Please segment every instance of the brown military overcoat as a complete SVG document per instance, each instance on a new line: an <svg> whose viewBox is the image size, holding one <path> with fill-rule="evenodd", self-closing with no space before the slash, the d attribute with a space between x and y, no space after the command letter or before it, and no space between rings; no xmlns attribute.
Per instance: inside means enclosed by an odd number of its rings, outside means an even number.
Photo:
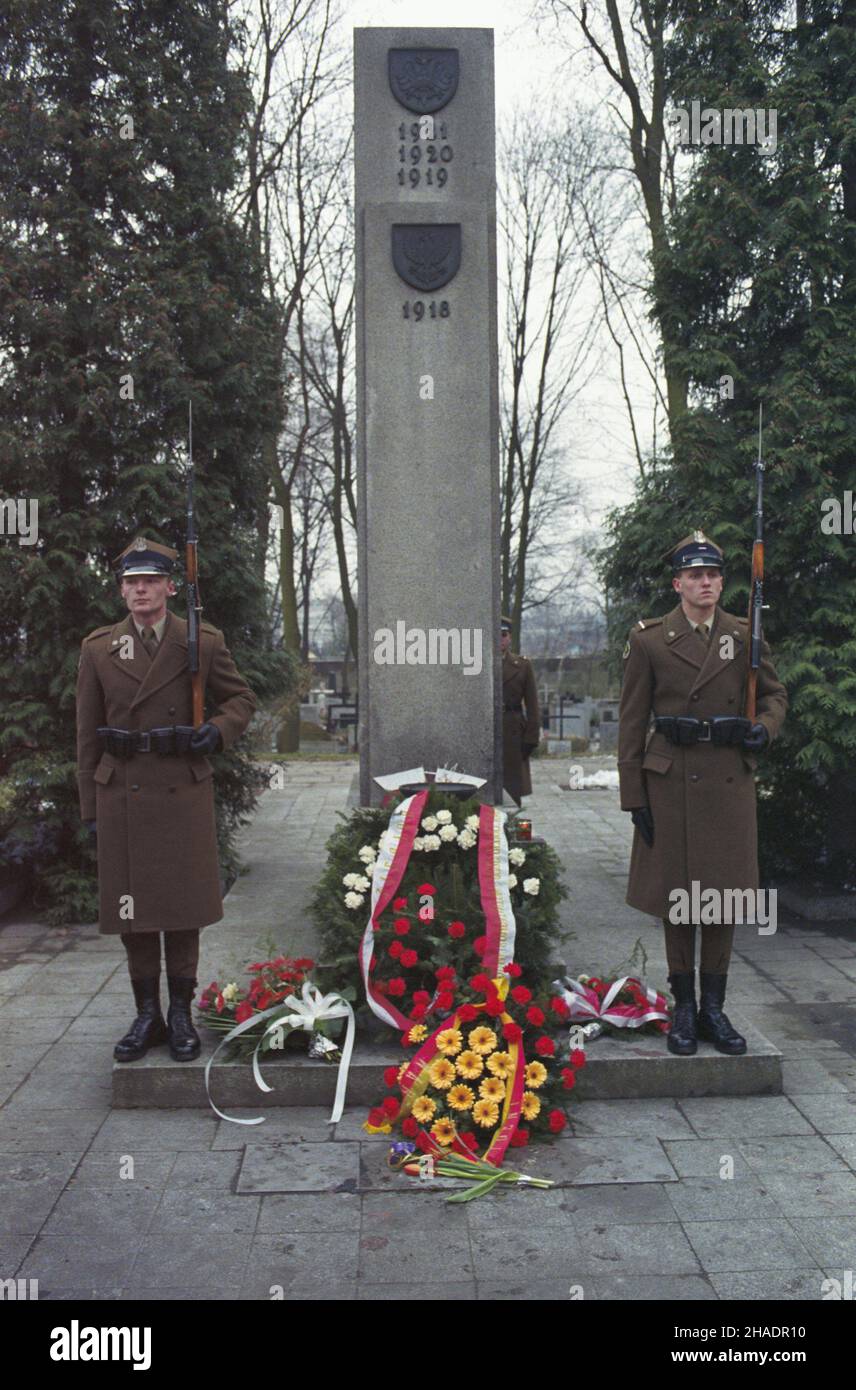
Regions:
<svg viewBox="0 0 856 1390"><path fill-rule="evenodd" d="M627 644L619 716L618 766L622 809L650 806L654 824L654 845L650 848L635 830L626 902L661 919L669 915L669 891L680 888L691 894L694 881L704 889L758 889L755 769L757 758L741 746L718 747L706 742L683 748L670 743L662 734L648 731L654 715L689 715L704 719L719 715L741 715L746 672L748 621L717 608L708 647L690 625L680 605L663 618L642 621L633 628ZM757 684L757 722L764 724L772 740L780 732L787 708L787 695L775 671L765 642Z"/></svg>
<svg viewBox="0 0 856 1390"><path fill-rule="evenodd" d="M205 756L140 753L126 760L99 751L95 730L101 725L136 731L192 722L191 688L188 664L186 621L169 612L155 658L146 653L130 614L114 625L97 629L82 642L77 688L77 741L79 794L82 819L97 819L100 933L108 934L200 928L223 917L216 835L211 763ZM237 670L220 631L203 621L200 634L200 666L210 721L220 729L224 748L229 748L247 727L257 700Z"/></svg>
<svg viewBox="0 0 856 1390"><path fill-rule="evenodd" d="M528 743L538 744L540 736L540 721L538 697L533 669L528 659L508 651L503 654L502 667L503 689L503 785L515 802L520 806L521 796L532 794L532 786L529 759L523 757L523 744ZM508 708L523 705L523 709Z"/></svg>

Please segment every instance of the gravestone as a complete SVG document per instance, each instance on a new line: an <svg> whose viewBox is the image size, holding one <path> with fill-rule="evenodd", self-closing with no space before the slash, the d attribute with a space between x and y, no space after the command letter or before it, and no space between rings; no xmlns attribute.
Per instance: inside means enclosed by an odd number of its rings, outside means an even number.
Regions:
<svg viewBox="0 0 856 1390"><path fill-rule="evenodd" d="M429 769L456 763L461 771L485 778L484 800L502 800L498 429L493 32L485 29L355 29L355 153L359 622L360 793L362 805L377 804L382 793L372 779L422 764Z"/></svg>

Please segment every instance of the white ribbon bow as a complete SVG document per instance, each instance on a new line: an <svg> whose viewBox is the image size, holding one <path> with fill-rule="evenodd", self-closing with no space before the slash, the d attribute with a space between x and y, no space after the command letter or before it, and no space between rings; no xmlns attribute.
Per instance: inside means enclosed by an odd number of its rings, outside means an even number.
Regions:
<svg viewBox="0 0 856 1390"><path fill-rule="evenodd" d="M281 1029L313 1031L317 1022L342 1018L348 1019L345 1041L339 1066L334 1104L329 1123L337 1123L343 1113L349 1068L354 1044L355 1024L353 1009L349 1002L336 993L323 995L313 983L307 980L303 984L300 997L295 994L268 1009L252 1015L227 1033L206 1063L205 1074L206 1093L213 1110L221 1118L237 1124L253 1125L265 1122L263 1117L249 1119L230 1117L217 1108L210 1096L209 1076L211 1068L221 1048L255 1026L263 1019L270 1019L252 1054L252 1067L254 1078L260 1090L269 1093L274 1089L264 1081L259 1068L258 1055L264 1037Z"/></svg>

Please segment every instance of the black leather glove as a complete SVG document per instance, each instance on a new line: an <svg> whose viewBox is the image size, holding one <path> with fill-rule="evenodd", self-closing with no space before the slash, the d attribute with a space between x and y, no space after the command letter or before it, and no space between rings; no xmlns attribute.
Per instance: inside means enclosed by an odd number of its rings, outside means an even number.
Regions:
<svg viewBox="0 0 856 1390"><path fill-rule="evenodd" d="M97 832L97 821L93 819L91 820L84 820L83 824L93 840L96 838Z"/></svg>
<svg viewBox="0 0 856 1390"><path fill-rule="evenodd" d="M212 723L206 722L193 732L190 741L190 752L205 755L219 751L222 746L222 738L219 728Z"/></svg>
<svg viewBox="0 0 856 1390"><path fill-rule="evenodd" d="M531 755L538 747L538 743L524 743L522 755L524 759L528 759Z"/></svg>
<svg viewBox="0 0 856 1390"><path fill-rule="evenodd" d="M630 813L634 825L647 845L652 848L654 841L654 824L650 807L633 808Z"/></svg>
<svg viewBox="0 0 856 1390"><path fill-rule="evenodd" d="M769 735L766 728L763 724L755 722L752 726L750 732L746 734L743 740L743 746L748 750L752 752L759 752L765 748L769 742Z"/></svg>

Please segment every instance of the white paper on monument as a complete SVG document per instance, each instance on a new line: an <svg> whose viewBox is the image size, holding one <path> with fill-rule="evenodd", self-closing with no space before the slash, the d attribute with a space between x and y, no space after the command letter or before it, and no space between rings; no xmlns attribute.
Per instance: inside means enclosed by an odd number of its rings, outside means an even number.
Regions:
<svg viewBox="0 0 856 1390"><path fill-rule="evenodd" d="M464 774L454 769L438 768L435 775L435 783L453 783L470 785L477 789L486 784L486 780L470 775Z"/></svg>
<svg viewBox="0 0 856 1390"><path fill-rule="evenodd" d="M401 786L405 784L422 783L426 780L424 767L418 767L382 776L377 776L373 779L383 790L388 791L396 790Z"/></svg>

